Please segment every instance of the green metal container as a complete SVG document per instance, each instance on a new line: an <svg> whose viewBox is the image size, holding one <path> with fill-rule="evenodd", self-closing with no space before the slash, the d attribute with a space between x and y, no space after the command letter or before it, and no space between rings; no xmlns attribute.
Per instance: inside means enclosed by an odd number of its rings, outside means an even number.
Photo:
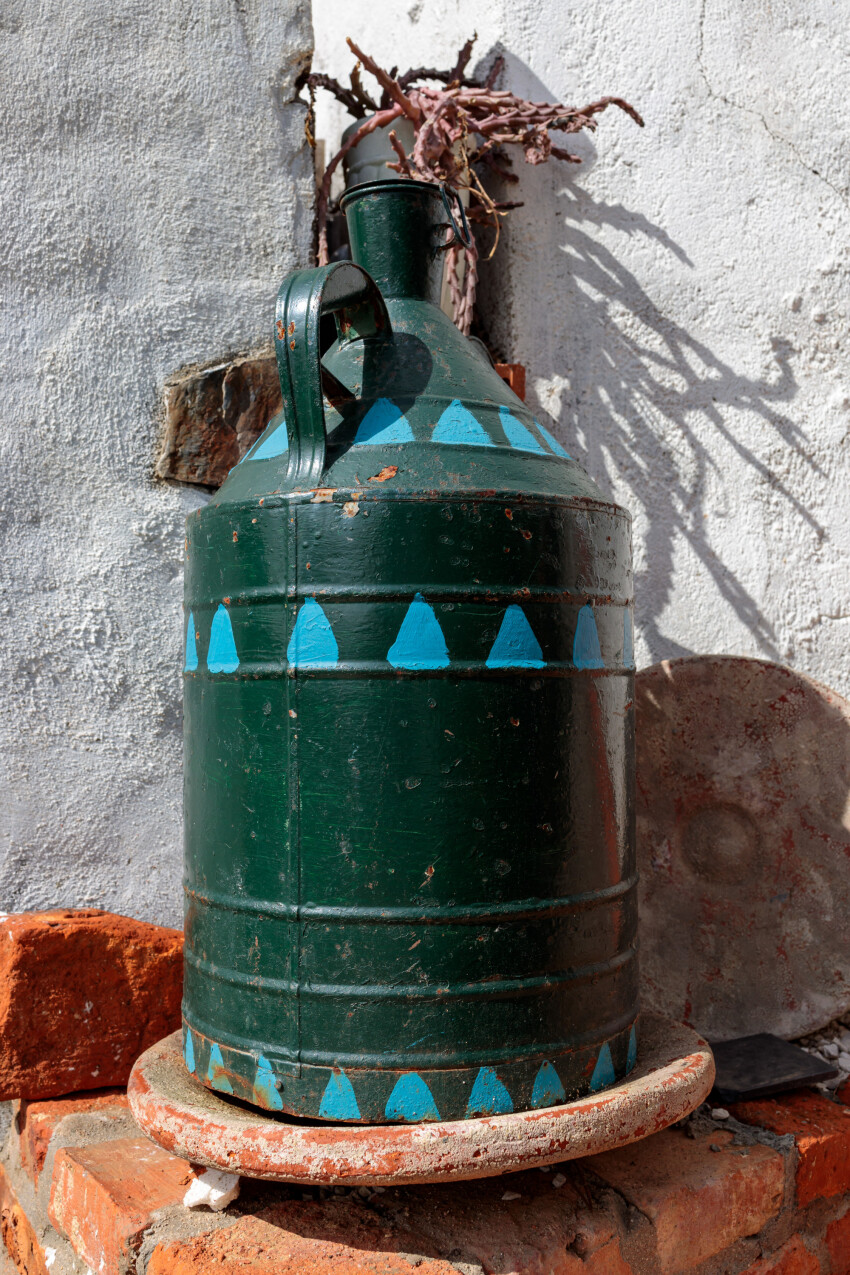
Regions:
<svg viewBox="0 0 850 1275"><path fill-rule="evenodd" d="M554 1105L621 1079L635 1063L637 998L633 785L632 579L629 516L609 501L438 308L449 216L439 186L393 180L356 187L344 199L355 260L293 274L280 289L275 331L284 407L209 504L188 519L186 572L185 771L186 911L184 1034L186 1065L204 1084L268 1109L321 1120L379 1122L458 1119ZM322 355L330 315L337 339Z"/></svg>

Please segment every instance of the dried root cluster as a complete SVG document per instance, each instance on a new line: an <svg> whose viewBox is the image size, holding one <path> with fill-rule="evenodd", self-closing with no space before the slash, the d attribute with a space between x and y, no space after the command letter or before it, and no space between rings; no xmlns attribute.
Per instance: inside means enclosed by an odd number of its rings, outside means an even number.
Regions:
<svg viewBox="0 0 850 1275"><path fill-rule="evenodd" d="M596 116L610 105L618 106L642 127L644 121L632 106L620 97L604 97L580 109L556 103L527 101L494 86L503 70L503 59L497 58L485 79L477 82L466 74L475 36L462 47L455 66L448 71L419 67L397 76L397 67L387 72L350 40L346 41L358 61L349 90L328 76L316 74L309 77L310 88L322 87L332 92L357 119L371 112L330 160L321 181L318 198L318 264L328 262L327 223L332 177L347 152L369 133L404 117L414 126L415 144L409 155L393 131L388 134L398 159L387 166L404 178L442 182L460 192L468 192L470 221L493 228L497 232L490 255L496 246L500 218L518 203L493 201L480 179L488 169L506 182L517 183L508 148L521 148L526 163L541 164L552 158L579 164L581 158L553 142L552 132L567 135L596 128ZM448 250L450 279L456 326L469 333L478 276L478 248L473 235L472 246L465 249L454 242ZM360 80L360 66L372 75L382 91L377 101L368 94ZM466 252L466 269L461 283L458 266L461 251Z"/></svg>

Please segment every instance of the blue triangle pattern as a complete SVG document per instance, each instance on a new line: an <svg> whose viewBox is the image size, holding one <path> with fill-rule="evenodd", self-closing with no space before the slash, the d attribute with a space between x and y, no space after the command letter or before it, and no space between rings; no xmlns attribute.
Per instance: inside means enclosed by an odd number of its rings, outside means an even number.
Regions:
<svg viewBox="0 0 850 1275"><path fill-rule="evenodd" d="M340 1070L333 1072L327 1083L319 1108L319 1117L331 1120L358 1120L362 1117L352 1084L344 1072Z"/></svg>
<svg viewBox="0 0 850 1275"><path fill-rule="evenodd" d="M414 441L413 431L406 417L392 401L386 398L380 398L374 403L361 421L354 439L354 445L377 445L403 443Z"/></svg>
<svg viewBox="0 0 850 1275"><path fill-rule="evenodd" d="M572 458L563 447L543 425L534 417L534 424L537 429L550 446L554 453L566 459L571 460Z"/></svg>
<svg viewBox="0 0 850 1275"><path fill-rule="evenodd" d="M185 1032L184 1047L184 1059L187 1069L191 1074L195 1074L195 1061L193 1041L191 1031L187 1028Z"/></svg>
<svg viewBox="0 0 850 1275"><path fill-rule="evenodd" d="M207 668L212 673L231 673L238 669L239 663L230 616L224 605L219 604L212 623L209 647L207 657Z"/></svg>
<svg viewBox="0 0 850 1275"><path fill-rule="evenodd" d="M632 1071L636 1065L637 1059L636 1025L633 1024L630 1031L627 1056L626 1071L628 1073Z"/></svg>
<svg viewBox="0 0 850 1275"><path fill-rule="evenodd" d="M481 1067L473 1086L467 1107L466 1116L508 1114L513 1111L513 1102L507 1089L492 1067Z"/></svg>
<svg viewBox="0 0 850 1275"><path fill-rule="evenodd" d="M597 627L592 608L587 604L579 611L573 646L573 664L580 669L600 669L604 667L601 651Z"/></svg>
<svg viewBox="0 0 850 1275"><path fill-rule="evenodd" d="M445 638L433 609L424 599L421 593L417 593L406 614L394 643L388 651L387 660L393 667L411 670L446 668L450 662Z"/></svg>
<svg viewBox="0 0 850 1275"><path fill-rule="evenodd" d="M511 445L515 449L545 454L544 448L524 425L513 415L508 407L500 406L500 418L502 426Z"/></svg>
<svg viewBox="0 0 850 1275"><path fill-rule="evenodd" d="M414 1122L440 1119L439 1113L428 1085L416 1072L410 1072L399 1077L386 1104L385 1115L387 1119Z"/></svg>
<svg viewBox="0 0 850 1275"><path fill-rule="evenodd" d="M195 671L198 666L198 660L195 631L194 618L193 613L190 611L187 622L185 646L185 671Z"/></svg>
<svg viewBox="0 0 850 1275"><path fill-rule="evenodd" d="M459 399L455 399L444 411L432 435L432 442L493 447L494 443L478 421Z"/></svg>
<svg viewBox="0 0 850 1275"><path fill-rule="evenodd" d="M287 660L292 667L324 667L337 664L339 655L338 646L330 623L323 610L314 599L306 599L299 610L295 625L287 649Z"/></svg>
<svg viewBox="0 0 850 1275"><path fill-rule="evenodd" d="M545 664L540 645L520 605L512 604L507 608L499 631L486 662L488 668L515 668L519 667L534 668L543 668Z"/></svg>
<svg viewBox="0 0 850 1275"><path fill-rule="evenodd" d="M261 1053L258 1057L258 1064L254 1082L254 1090L262 1106L271 1110L283 1110L283 1104L276 1082L276 1077L271 1064Z"/></svg>
<svg viewBox="0 0 850 1275"><path fill-rule="evenodd" d="M607 1042L601 1047L590 1083L590 1092L596 1092L615 1083L616 1078L609 1044Z"/></svg>
<svg viewBox="0 0 850 1275"><path fill-rule="evenodd" d="M548 1061L544 1061L539 1070L535 1079L532 1094L532 1108L542 1108L557 1105L566 1101L566 1094L562 1083L553 1065Z"/></svg>
<svg viewBox="0 0 850 1275"><path fill-rule="evenodd" d="M625 668L634 668L633 622L630 608L626 607L624 611L624 631L623 664Z"/></svg>
<svg viewBox="0 0 850 1275"><path fill-rule="evenodd" d="M272 418L257 448L246 456L245 460L257 460L270 459L286 453L289 448L288 433L285 420L281 415L279 423L275 424L276 418Z"/></svg>
<svg viewBox="0 0 850 1275"><path fill-rule="evenodd" d="M220 1092L233 1093L232 1085L227 1077L219 1044L212 1044L207 1074L208 1079L213 1087Z"/></svg>

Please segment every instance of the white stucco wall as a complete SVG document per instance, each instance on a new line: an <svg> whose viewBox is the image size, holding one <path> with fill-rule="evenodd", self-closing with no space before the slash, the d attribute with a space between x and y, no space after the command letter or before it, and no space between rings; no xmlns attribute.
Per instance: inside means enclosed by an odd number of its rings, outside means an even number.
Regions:
<svg viewBox="0 0 850 1275"><path fill-rule="evenodd" d="M180 924L182 521L201 496L152 481L159 390L167 375L185 363L214 359L269 337L275 292L284 273L309 259L312 215L312 162L303 145L303 107L289 105L312 44L307 0L42 0L8 0L2 18L0 234L0 460L3 534L0 660L0 910L89 904Z"/></svg>
<svg viewBox="0 0 850 1275"><path fill-rule="evenodd" d="M572 139L587 162L581 167L517 165L522 184L505 192L526 206L512 214L497 257L485 271L481 298L492 338L506 357L528 365L530 402L550 413L567 448L635 517L638 666L678 654L716 652L757 655L787 662L850 695L850 367L847 356L850 184L848 110L850 79L846 7L832 0L625 0L617 6L598 0L427 0L382 6L362 0L325 0L315 6L316 68L341 76L352 64L343 39L348 34L383 64L449 66L463 40L478 30L477 55L507 54L506 85L530 97L579 105L609 92L625 96L645 115L644 131L613 110L602 116L596 138ZM331 153L348 118L322 95L317 130Z"/></svg>

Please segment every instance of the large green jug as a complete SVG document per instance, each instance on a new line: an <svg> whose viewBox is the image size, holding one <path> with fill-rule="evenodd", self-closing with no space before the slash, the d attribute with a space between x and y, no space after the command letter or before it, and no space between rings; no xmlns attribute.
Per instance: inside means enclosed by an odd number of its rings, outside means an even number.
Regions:
<svg viewBox="0 0 850 1275"><path fill-rule="evenodd" d="M637 1003L633 782L632 582L629 515L609 501L438 308L450 206L436 185L395 180L356 187L344 199L354 260L292 274L280 290L275 331L284 407L211 501L188 519L186 576L185 767L186 917L184 1043L187 1066L204 1084L267 1109L321 1120L374 1122L460 1119L554 1105L622 1079L635 1063ZM322 352L333 319L336 340Z"/></svg>

